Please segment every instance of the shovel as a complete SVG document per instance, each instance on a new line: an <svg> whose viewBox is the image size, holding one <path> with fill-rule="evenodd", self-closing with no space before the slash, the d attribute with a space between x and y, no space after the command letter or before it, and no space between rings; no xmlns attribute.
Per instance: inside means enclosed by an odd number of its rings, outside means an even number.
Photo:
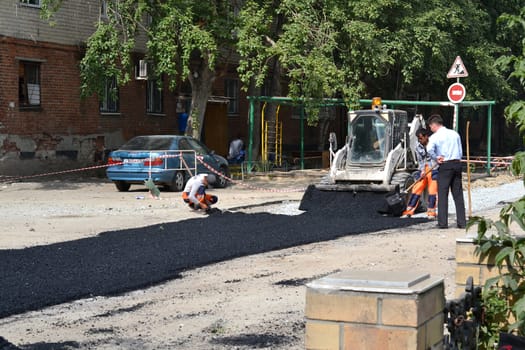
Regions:
<svg viewBox="0 0 525 350"><path fill-rule="evenodd" d="M419 182L425 178L431 172L439 165L436 164L428 170L417 180L411 185L407 188L402 191L398 192L390 193L385 196L387 210L383 212L385 212L393 215L394 216L401 216L407 205L406 200L406 196L413 187Z"/></svg>

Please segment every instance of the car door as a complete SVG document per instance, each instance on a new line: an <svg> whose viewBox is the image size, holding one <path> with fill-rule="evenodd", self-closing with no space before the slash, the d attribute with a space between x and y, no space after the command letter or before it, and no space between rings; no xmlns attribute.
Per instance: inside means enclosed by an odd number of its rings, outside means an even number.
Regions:
<svg viewBox="0 0 525 350"><path fill-rule="evenodd" d="M195 169L199 162L196 163L195 157L197 153L194 149L193 145L190 142L190 138L186 137L181 137L178 142L178 149L183 152L181 153L184 161L181 165L181 168L187 171L189 170L191 172L190 176L197 174Z"/></svg>

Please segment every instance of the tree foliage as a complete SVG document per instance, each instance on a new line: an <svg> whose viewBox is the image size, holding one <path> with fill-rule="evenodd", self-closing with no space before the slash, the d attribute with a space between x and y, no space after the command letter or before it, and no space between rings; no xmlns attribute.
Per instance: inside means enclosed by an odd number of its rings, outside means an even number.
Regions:
<svg viewBox="0 0 525 350"><path fill-rule="evenodd" d="M520 335L525 336L525 239L522 234L525 230L525 195L514 202L506 205L500 212L498 221L482 217L475 217L469 220L468 227L477 226L477 252L483 257L493 256L495 263L499 270L499 275L486 281L483 293L484 302L486 309L486 321L481 330L481 343L487 348L492 345L497 337L499 331L515 331ZM510 37L519 38L519 47L509 47L506 55L501 56L498 60L496 66L508 75L509 81L519 87L516 92L522 91L525 83L525 7L520 12L511 14L503 14L497 21L507 30L502 32L501 37ZM507 121L516 123L522 133L525 131L525 114L524 103L523 99L518 99L505 108ZM513 174L522 176L525 186L525 152L518 152L514 158L511 169Z"/></svg>
<svg viewBox="0 0 525 350"><path fill-rule="evenodd" d="M513 93L513 89L494 65L494 60L507 50L503 40L495 35L496 21L503 11L511 12L522 7L523 1L462 1L440 0L429 1L399 0L357 0L353 1L335 0L248 0L241 15L238 50L242 57L239 68L241 78L246 84L253 79L260 86L272 71L267 63L272 59L278 59L284 68L284 73L291 97L317 100L323 98L342 97L350 104L359 98L377 95L401 99L409 93L417 93L427 98L440 99L445 95L447 83L446 73L456 56L460 55L468 67L470 76L466 81L470 99L509 99ZM272 38L273 18L283 17L282 31ZM309 115L310 121L315 123L316 116Z"/></svg>
<svg viewBox="0 0 525 350"><path fill-rule="evenodd" d="M96 24L94 32L87 40L85 54L81 61L82 95L88 96L94 93L102 94L107 79L116 78L119 87L131 81L135 69L133 55L142 49L137 46L137 37L146 36L145 58L153 65L154 78L166 77L169 81L169 85L173 90L179 82L188 80L192 86L192 116L197 116L200 120L194 124L199 126L196 135L200 135L200 130L212 84L215 76L215 69L218 57L232 47L233 38L231 34L234 27L234 23L232 2L208 0L193 1L189 0L113 0L107 2L107 17L101 17ZM53 16L68 0L42 0L42 16L50 20ZM203 78L197 82L196 77Z"/></svg>
<svg viewBox="0 0 525 350"><path fill-rule="evenodd" d="M446 72L458 54L468 67L469 77L464 80L470 99L493 99L504 102L518 96L516 79L509 80L502 72L517 64L512 55L519 54L520 27L524 24L512 16L499 17L505 12L517 14L525 5L525 0L437 0L427 1L405 0L201 0L113 0L108 2L108 18L98 20L94 33L87 42L86 53L82 61L82 90L85 95L101 91L104 81L110 77L116 77L120 85L127 83L133 72L133 54L139 36L143 33L147 36L146 57L155 64L155 74L168 77L172 88L180 82L189 81L192 87L192 101L201 125L212 83L217 75L216 66L221 57L235 51L240 55L238 71L245 88L266 85L268 78L273 76L287 88L285 95L309 102L308 120L315 124L317 117L316 102L323 98L343 97L349 106L360 98L378 95L389 98L403 98L416 93L421 99L444 99L448 83ZM43 14L49 19L67 0L43 0ZM524 110L525 105L516 104L509 112ZM238 15L232 10L236 7L241 9ZM493 63L504 54L506 58Z"/></svg>

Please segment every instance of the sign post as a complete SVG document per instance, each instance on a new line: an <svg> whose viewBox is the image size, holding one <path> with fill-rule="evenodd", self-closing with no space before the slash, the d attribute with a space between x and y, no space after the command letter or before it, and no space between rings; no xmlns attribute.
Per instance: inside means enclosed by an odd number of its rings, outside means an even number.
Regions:
<svg viewBox="0 0 525 350"><path fill-rule="evenodd" d="M454 103L454 107L453 126L454 130L458 131L459 107L459 103L461 103L465 97L466 93L465 87L459 82L459 78L464 77L468 77L468 73L462 60L460 56L457 56L454 62L449 70L447 74L447 79L456 78L457 82L453 84L448 88L447 95L450 102Z"/></svg>

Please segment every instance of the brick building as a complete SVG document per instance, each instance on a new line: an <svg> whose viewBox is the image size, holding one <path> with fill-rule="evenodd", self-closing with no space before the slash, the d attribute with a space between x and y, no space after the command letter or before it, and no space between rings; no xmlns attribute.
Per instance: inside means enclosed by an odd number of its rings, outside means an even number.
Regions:
<svg viewBox="0 0 525 350"><path fill-rule="evenodd" d="M178 114L188 110L189 94L182 96L164 89L159 93L154 81L135 80L119 88L118 100L109 96L80 98L80 76L79 65L86 40L94 30L96 22L102 14L99 0L74 0L65 2L55 17L54 27L40 18L40 0L5 0L0 3L0 175L24 175L46 171L94 164L102 158L105 150L117 148L127 139L140 134L170 134L179 133ZM217 115L226 120L228 99L215 97L209 102L210 121ZM227 78L217 80L217 85L231 84L239 87L237 82ZM137 47L143 47L145 38L139 38ZM237 108L237 116L247 107ZM228 142L228 134L223 134L224 143ZM219 153L225 153L227 146L223 146ZM241 94L237 91L235 96L238 100ZM224 93L223 87L217 92Z"/></svg>
<svg viewBox="0 0 525 350"><path fill-rule="evenodd" d="M0 175L25 175L92 165L102 161L105 151L114 149L133 136L141 134L179 134L179 115L189 110L191 92L183 85L176 93L164 88L160 94L155 81L136 79L119 88L118 98L114 99L111 95L80 98L80 78L79 63L82 58L86 40L94 31L96 23L104 13L100 0L68 0L53 18L54 26L40 18L40 0L5 0L0 2ZM248 103L237 76L234 65L230 64L227 69L220 68L222 73L215 81L207 108L202 138L204 142L219 154L226 155L229 141L239 133L248 141ZM291 107L282 106L280 116L283 123L283 150L292 152L299 149L299 119ZM318 146L319 128L305 126L305 150L313 150ZM137 65L144 52L145 37L139 37L137 41L136 60ZM343 119L341 111L337 111L339 119Z"/></svg>

